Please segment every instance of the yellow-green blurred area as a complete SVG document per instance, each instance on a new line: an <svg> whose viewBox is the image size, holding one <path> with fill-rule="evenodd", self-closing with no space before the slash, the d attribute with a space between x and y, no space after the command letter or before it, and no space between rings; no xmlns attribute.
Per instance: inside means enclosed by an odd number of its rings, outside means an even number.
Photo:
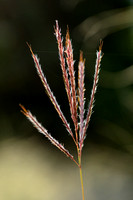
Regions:
<svg viewBox="0 0 133 200"><path fill-rule="evenodd" d="M86 200L133 200L133 0L113 0L109 1L103 0L100 1L96 0L37 0L39 1L27 0L20 1L14 0L0 0L0 200L69 200L81 200L81 191L79 173L77 166L61 152L49 143L45 137L38 132L20 112L19 103L23 105L33 113L46 129L70 151L76 159L76 154L75 147L72 141L45 92L41 82L35 70L33 61L26 43L27 42L32 45L34 53L38 55L41 64L50 86L56 97L63 111L73 130L67 98L65 91L58 57L57 44L54 33L55 20L58 20L65 39L66 28L68 24L69 26L74 51L75 69L76 78L78 74L77 69L80 49L84 52L84 56L86 60L85 74L86 98L86 110L88 105L92 86L96 55L100 39L104 42L103 49L104 55L102 62L97 93L95 99L94 111L88 129L83 151L83 173L85 193Z"/></svg>

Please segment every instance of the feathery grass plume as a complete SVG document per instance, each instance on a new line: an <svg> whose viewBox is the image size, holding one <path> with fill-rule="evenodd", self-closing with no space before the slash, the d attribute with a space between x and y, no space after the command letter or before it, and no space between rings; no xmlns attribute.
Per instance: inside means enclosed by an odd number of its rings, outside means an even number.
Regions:
<svg viewBox="0 0 133 200"><path fill-rule="evenodd" d="M61 36L61 30L59 28L58 22L56 19L56 27L54 27L55 31L55 35L57 40L58 45L58 49L59 53L60 63L62 71L64 81L65 87L67 94L70 107L70 110L72 110L72 103L71 98L70 85L68 76L68 72L65 65L64 51L63 42L63 38Z"/></svg>
<svg viewBox="0 0 133 200"><path fill-rule="evenodd" d="M84 76L85 64L85 60L83 58L83 53L81 50L80 54L80 58L78 68L78 93L79 109L79 119L80 117L79 121L80 119L79 126L79 143L80 143L83 136L84 120L84 110L85 112L84 107L85 102L84 93L85 90L84 85L84 78L85 74Z"/></svg>
<svg viewBox="0 0 133 200"><path fill-rule="evenodd" d="M57 140L52 137L50 133L48 133L46 129L37 121L36 116L35 118L29 110L26 110L24 106L20 104L21 109L22 109L21 111L29 120L38 131L44 135L50 140L53 145L54 145L65 154L66 154L67 157L70 157L78 166L78 164L73 157L69 152L69 151L65 149L63 145L58 142Z"/></svg>
<svg viewBox="0 0 133 200"><path fill-rule="evenodd" d="M61 66L62 71L63 75L64 82L68 98L70 108L71 116L72 119L74 123L76 135L76 142L78 141L77 130L78 130L77 115L76 108L77 110L76 101L75 82L74 71L74 66L73 68L74 63L73 58L73 52L71 43L69 34L69 30L67 27L66 40L66 50L64 51L63 43L63 39L61 36L61 31L58 24L58 21L56 21L55 33L58 45L59 55ZM65 66L65 62L64 53L66 58L66 59L68 66L68 67Z"/></svg>
<svg viewBox="0 0 133 200"><path fill-rule="evenodd" d="M73 121L75 129L75 135L72 131L69 124L66 119L54 95L49 86L46 78L43 73L38 57L33 52L31 46L27 43L31 52L35 65L38 74L42 82L47 94L54 106L57 112L64 124L67 130L71 136L76 146L77 152L78 161L75 160L73 155L70 154L68 150L66 150L62 144L61 144L49 134L47 130L37 121L36 117L34 117L30 111L25 109L25 107L20 104L21 112L30 120L33 125L38 131L46 136L51 142L54 145L60 150L68 157L79 167L80 173L80 177L82 193L82 200L84 200L84 190L82 173L81 160L82 151L83 145L86 135L87 128L89 123L93 108L94 98L96 92L99 74L101 60L103 55L102 50L103 41L100 42L99 51L97 51L97 56L96 61L94 78L92 90L89 104L87 112L86 118L84 117L85 109L85 86L84 82L85 74L85 59L83 59L83 52L80 52L80 57L78 67L78 87L76 91L75 75L74 68L73 51L69 33L69 29L67 28L65 48L64 49L63 43L63 39L61 35L61 31L58 24L58 21L56 21L56 26L54 27L56 39L58 44L58 48L60 61L63 77L65 87L68 98L69 105L70 109L71 117Z"/></svg>
<svg viewBox="0 0 133 200"><path fill-rule="evenodd" d="M66 41L66 51L65 49L66 60L68 67L69 74L70 80L71 90L72 106L72 118L74 123L76 136L76 141L78 141L78 137L77 133L78 129L77 116L77 107L76 94L76 90L75 77L74 66L73 53L72 44L70 38L69 32L69 28L67 26Z"/></svg>
<svg viewBox="0 0 133 200"><path fill-rule="evenodd" d="M41 68L41 66L39 62L39 60L37 56L37 55L34 54L30 45L27 42L27 46L28 45L32 55L35 65L35 66L37 70L37 72L42 82L49 97L55 108L58 113L58 114L62 120L64 124L65 125L67 130L70 134L72 136L73 140L75 140L69 124L66 119L62 112L58 103L56 100L55 95L54 97L53 93L50 88L47 81L46 77L45 77Z"/></svg>
<svg viewBox="0 0 133 200"><path fill-rule="evenodd" d="M90 100L87 114L85 122L84 130L82 138L80 145L81 146L83 146L84 138L85 140L87 128L92 114L93 105L94 101L95 94L97 89L97 85L99 77L100 68L101 60L103 56L102 50L103 42L101 39L99 47L99 51L96 52L97 57L95 67L95 71L93 85L92 89L91 96Z"/></svg>

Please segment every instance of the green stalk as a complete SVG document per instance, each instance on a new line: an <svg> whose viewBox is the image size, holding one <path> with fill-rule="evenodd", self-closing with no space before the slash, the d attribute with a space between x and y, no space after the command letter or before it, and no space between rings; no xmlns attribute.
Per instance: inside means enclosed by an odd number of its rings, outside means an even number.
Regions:
<svg viewBox="0 0 133 200"><path fill-rule="evenodd" d="M82 200L85 200L84 196L84 192L83 179L82 171L81 162L81 155L79 151L78 154L78 159L79 165L80 175L80 179L82 192Z"/></svg>

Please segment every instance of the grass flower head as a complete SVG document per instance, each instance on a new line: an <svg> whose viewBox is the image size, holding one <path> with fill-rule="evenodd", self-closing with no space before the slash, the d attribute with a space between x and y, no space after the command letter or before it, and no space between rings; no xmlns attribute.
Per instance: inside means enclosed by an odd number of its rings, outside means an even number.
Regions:
<svg viewBox="0 0 133 200"><path fill-rule="evenodd" d="M103 55L102 52L102 47L103 43L101 40L100 44L99 49L96 54L96 58L95 71L93 85L90 99L88 107L86 117L85 114L85 86L84 82L85 76L85 60L83 57L83 51L80 52L80 57L78 67L78 81L76 89L75 75L74 66L73 53L72 42L70 38L69 29L67 28L66 36L65 41L65 46L64 48L63 39L61 34L61 30L59 27L57 20L54 29L57 42L58 46L59 56L65 88L67 94L70 110L71 116L74 126L74 132L72 131L70 126L61 109L49 85L40 65L38 57L34 54L30 45L28 44L30 50L34 61L37 72L40 78L48 96L55 108L62 121L73 140L75 144L77 150L77 154L78 160L75 159L73 155L71 155L67 149L54 138L51 135L37 120L28 109L27 111L24 106L20 104L21 112L30 120L33 125L37 130L48 138L53 145L54 145L60 150L68 157L79 167L82 191L82 199L84 200L84 192L82 172L81 164L81 160L82 150L84 143L88 126L92 113L93 106L95 94L96 92L99 75L100 67L101 60Z"/></svg>

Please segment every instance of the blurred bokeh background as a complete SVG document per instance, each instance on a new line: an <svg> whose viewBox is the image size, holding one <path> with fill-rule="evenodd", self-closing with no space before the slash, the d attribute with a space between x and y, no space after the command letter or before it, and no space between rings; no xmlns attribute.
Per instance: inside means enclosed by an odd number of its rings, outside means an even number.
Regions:
<svg viewBox="0 0 133 200"><path fill-rule="evenodd" d="M53 27L57 18L64 37L66 32L66 26L69 25L70 33L73 42L76 76L79 55L79 51L83 50L86 61L86 74L85 78L86 90L86 107L88 103L92 87L96 53L101 38L104 42L103 51L104 52L94 110L88 130L83 151L83 169L85 192L86 199L97 200L132 200L133 196L133 0L113 0L109 1L103 0L37 0L0 0L0 200L51 200L55 199L62 200L81 200L81 195L79 173L77 167L57 149L48 142L46 138L37 132L30 123L20 112L19 103L25 105L49 131L54 137L64 144L69 151L76 156L75 146L69 136L46 94L34 67L33 61L26 43L31 44L34 51L39 57L43 70L52 89L68 121L71 121L58 57L57 46Z"/></svg>

